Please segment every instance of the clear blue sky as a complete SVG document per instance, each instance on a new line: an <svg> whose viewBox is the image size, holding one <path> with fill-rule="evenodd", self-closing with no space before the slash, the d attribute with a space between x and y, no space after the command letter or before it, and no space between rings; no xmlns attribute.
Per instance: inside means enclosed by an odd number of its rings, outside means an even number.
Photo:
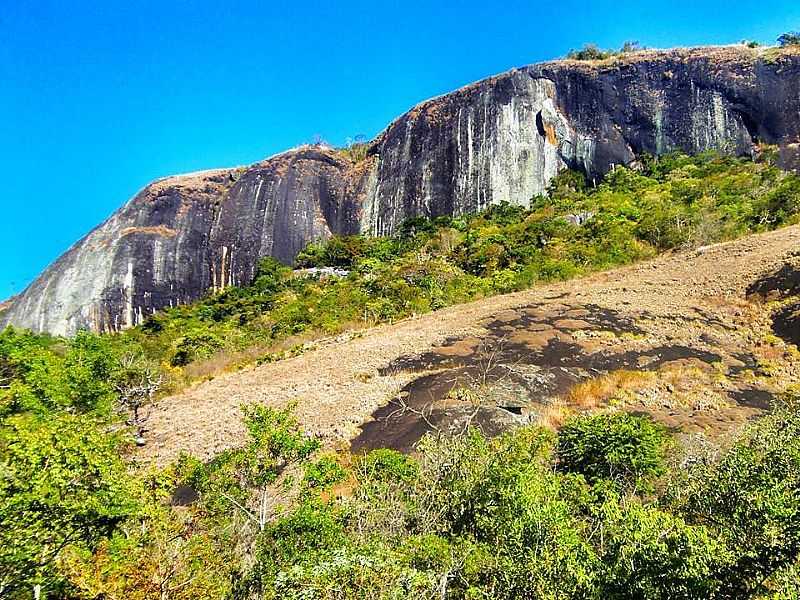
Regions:
<svg viewBox="0 0 800 600"><path fill-rule="evenodd" d="M0 299L19 291L64 250L154 178L180 172L250 163L319 135L335 145L358 133L373 137L392 119L419 101L512 67L556 57L588 41L612 48L632 39L653 47L730 43L746 38L771 43L783 31L800 29L800 1L685 0L501 2L465 0L449 3L359 1L287 2L58 1L3 0L0 4L0 178L2 182L0 238Z"/></svg>

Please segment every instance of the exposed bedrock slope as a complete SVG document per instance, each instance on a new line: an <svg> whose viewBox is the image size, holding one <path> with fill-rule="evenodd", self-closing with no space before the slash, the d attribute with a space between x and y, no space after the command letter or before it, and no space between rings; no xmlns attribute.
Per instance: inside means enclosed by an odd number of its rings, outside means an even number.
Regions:
<svg viewBox="0 0 800 600"><path fill-rule="evenodd" d="M136 324L159 308L196 299L209 290L249 281L259 257L270 255L287 262L309 241L341 233L387 234L408 216L465 213L505 200L522 205L545 190L550 180L564 167L582 168L590 177L601 177L612 165L629 163L643 152L658 154L678 148L692 153L711 149L733 154L749 154L756 142L779 144L786 166L797 166L800 155L800 53L796 50L762 50L734 47L641 52L602 62L559 61L516 69L420 104L394 122L370 144L366 159L357 163L331 148L303 146L245 168L219 170L162 179L148 186L48 268L0 314L0 323L68 335L85 326L97 330L116 330Z"/></svg>

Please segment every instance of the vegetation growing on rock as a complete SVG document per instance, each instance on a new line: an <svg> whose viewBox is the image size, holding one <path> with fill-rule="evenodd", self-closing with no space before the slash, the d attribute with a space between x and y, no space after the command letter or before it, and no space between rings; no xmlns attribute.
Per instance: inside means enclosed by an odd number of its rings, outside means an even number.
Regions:
<svg viewBox="0 0 800 600"><path fill-rule="evenodd" d="M783 47L790 46L795 46L800 45L800 31L790 31L792 32L787 32L778 37L778 42L779 46Z"/></svg>
<svg viewBox="0 0 800 600"><path fill-rule="evenodd" d="M596 44L590 43L585 44L580 50L570 50L567 55L567 59L585 61L602 60L646 49L640 45L638 41L626 41L619 50L606 50L599 48Z"/></svg>
<svg viewBox="0 0 800 600"><path fill-rule="evenodd" d="M194 304L166 310L149 318L144 324L116 338L124 346L131 343L142 348L148 358L171 366L172 380L184 378L179 369L196 362L199 366L242 353L242 359L253 358L250 346L269 348L279 342L391 321L481 297L523 289L543 282L560 280L646 258L664 250L700 246L796 222L800 204L800 178L772 166L765 151L763 161L719 157L711 154L697 156L669 155L656 160L646 158L639 169L618 167L596 187L590 187L579 173L566 172L554 181L548 197L533 198L530 209L501 203L473 216L410 219L391 237L348 236L309 245L297 258L298 267L334 267L348 272L347 277L303 276L271 259L263 259L250 287L230 288ZM188 372L209 373L189 367Z"/></svg>

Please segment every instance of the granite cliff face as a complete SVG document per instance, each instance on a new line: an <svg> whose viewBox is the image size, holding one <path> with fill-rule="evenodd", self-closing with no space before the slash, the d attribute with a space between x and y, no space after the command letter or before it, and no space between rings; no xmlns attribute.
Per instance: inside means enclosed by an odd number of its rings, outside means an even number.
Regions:
<svg viewBox="0 0 800 600"><path fill-rule="evenodd" d="M197 299L208 291L249 282L259 258L268 254L288 263L308 241L344 233L385 234L409 216L455 214L476 210L504 200L523 205L545 190L550 180L565 167L579 168L595 179L616 165L632 163L642 153L658 154L677 149L693 153L713 149L732 154L750 154L758 143L777 144L786 167L800 167L800 50L751 49L740 46L637 53L601 62L558 61L516 69L422 103L396 120L370 144L365 159L355 162L332 148L309 146L291 150L246 168L216 170L162 179L149 185L100 226L78 242L0 312L0 323L67 335L85 327L102 331L117 330L137 324L156 309Z"/></svg>

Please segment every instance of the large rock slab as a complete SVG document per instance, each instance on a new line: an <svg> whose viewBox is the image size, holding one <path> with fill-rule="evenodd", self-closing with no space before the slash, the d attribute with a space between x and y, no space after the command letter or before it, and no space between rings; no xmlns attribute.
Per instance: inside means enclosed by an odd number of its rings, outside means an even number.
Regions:
<svg viewBox="0 0 800 600"><path fill-rule="evenodd" d="M777 144L786 167L800 166L800 50L753 49L737 46L664 51L647 51L599 62L557 61L515 69L420 104L393 122L369 145L366 158L355 163L347 154L325 147L306 146L283 153L246 168L225 169L163 179L149 185L99 227L80 240L0 312L0 323L67 335L81 328L112 332L141 323L146 316L163 307L195 300L210 290L248 283L260 257L270 255L288 263L306 243L340 233L388 234L409 216L461 214L504 201L525 205L544 191L555 174L570 166L598 179L614 165L630 163L643 153L659 154L677 149L693 153L711 149L730 154L748 155L757 143Z"/></svg>

